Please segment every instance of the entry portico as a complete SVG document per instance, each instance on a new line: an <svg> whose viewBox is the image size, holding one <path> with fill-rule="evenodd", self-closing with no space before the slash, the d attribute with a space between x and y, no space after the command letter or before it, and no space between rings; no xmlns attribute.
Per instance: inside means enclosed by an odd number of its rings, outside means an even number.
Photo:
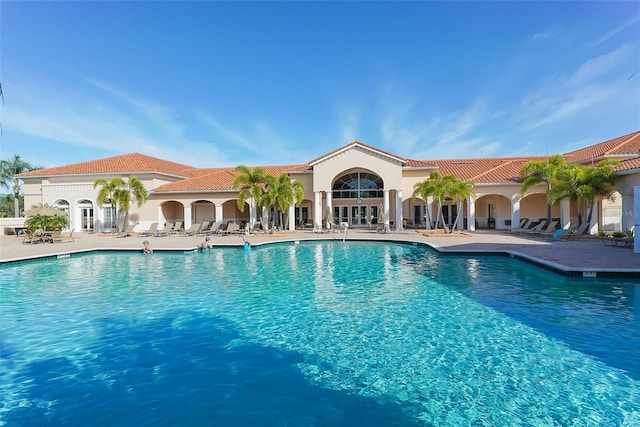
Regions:
<svg viewBox="0 0 640 427"><path fill-rule="evenodd" d="M323 228L323 215L326 222L328 212L337 223L349 221L350 226L368 225L383 218L384 227L388 229L393 221L397 229L402 229L402 169L405 163L403 159L369 146L358 141L354 142L308 163L313 171L314 215L314 229ZM396 199L393 208L390 204L390 194ZM383 212L378 212L380 205Z"/></svg>

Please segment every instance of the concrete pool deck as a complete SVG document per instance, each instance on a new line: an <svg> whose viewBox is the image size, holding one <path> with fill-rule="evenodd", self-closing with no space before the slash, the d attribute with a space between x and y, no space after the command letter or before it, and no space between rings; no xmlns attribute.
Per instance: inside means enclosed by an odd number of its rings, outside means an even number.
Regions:
<svg viewBox="0 0 640 427"><path fill-rule="evenodd" d="M502 231L480 231L450 235L431 234L423 230L410 229L396 232L378 233L365 229L350 229L346 237L350 240L400 241L426 243L442 253L503 253L534 262L564 273L588 277L606 275L616 275L640 278L640 254L635 254L633 248L605 245L598 237L590 236L577 240L564 240L556 241ZM148 240L155 251L170 250L194 250L205 238L201 236L172 235L163 237L143 237L136 235L118 238L108 234L74 233L74 241L38 244L24 244L23 239L13 236L0 235L0 263L97 250L142 250L144 240ZM247 240L254 246L272 242L304 240L343 240L345 233L315 233L309 229L268 235L261 234L248 236ZM243 235L211 236L211 244L221 246L239 246L243 244Z"/></svg>

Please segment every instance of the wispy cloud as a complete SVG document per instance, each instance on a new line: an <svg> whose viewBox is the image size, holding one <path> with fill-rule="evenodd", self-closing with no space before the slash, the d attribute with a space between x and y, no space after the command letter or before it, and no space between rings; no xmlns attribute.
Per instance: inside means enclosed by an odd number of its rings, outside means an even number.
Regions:
<svg viewBox="0 0 640 427"><path fill-rule="evenodd" d="M184 131L184 126L178 121L176 112L166 106L158 104L143 98L130 94L123 90L110 85L104 82L88 77L84 77L87 82L115 97L124 101L137 112L150 120L160 128L173 134L179 134Z"/></svg>
<svg viewBox="0 0 640 427"><path fill-rule="evenodd" d="M608 40L629 27L639 22L640 22L640 15L636 15L627 21L621 24L600 37L589 44L588 48L592 48Z"/></svg>
<svg viewBox="0 0 640 427"><path fill-rule="evenodd" d="M551 30L547 30L547 31L539 33L537 33L531 36L531 40L534 41L541 41L547 39L551 34Z"/></svg>
<svg viewBox="0 0 640 427"><path fill-rule="evenodd" d="M623 66L629 62L630 54L634 51L630 45L624 45L608 53L588 60L582 64L570 75L558 77L549 81L523 96L520 106L521 121L527 130L543 126L581 114L586 110L600 104L616 94L620 85Z"/></svg>

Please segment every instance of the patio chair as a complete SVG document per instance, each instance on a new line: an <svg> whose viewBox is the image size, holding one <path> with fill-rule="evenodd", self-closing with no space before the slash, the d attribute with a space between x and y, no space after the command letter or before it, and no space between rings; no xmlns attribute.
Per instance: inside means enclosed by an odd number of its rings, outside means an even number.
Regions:
<svg viewBox="0 0 640 427"><path fill-rule="evenodd" d="M206 235L210 229L210 228L213 224L213 222L209 221L204 221L196 232L195 234L198 235Z"/></svg>
<svg viewBox="0 0 640 427"><path fill-rule="evenodd" d="M121 238L131 236L134 231L135 225L136 224L130 224L121 232L119 232L115 233L114 237Z"/></svg>
<svg viewBox="0 0 640 427"><path fill-rule="evenodd" d="M585 235L590 225L589 223L585 222L578 227L572 228L559 235L557 239L577 239Z"/></svg>
<svg viewBox="0 0 640 427"><path fill-rule="evenodd" d="M527 218L525 218L521 220L519 226L511 229L512 232L518 232L523 231L528 229L532 222L532 220Z"/></svg>
<svg viewBox="0 0 640 427"><path fill-rule="evenodd" d="M239 234L240 230L238 225L234 222L229 222L224 232L224 234L228 235L229 234Z"/></svg>
<svg viewBox="0 0 640 427"><path fill-rule="evenodd" d="M174 223L173 227L169 230L169 234L179 234L183 232L183 221L178 221Z"/></svg>
<svg viewBox="0 0 640 427"><path fill-rule="evenodd" d="M196 234L201 227L202 224L200 223L193 223L189 228L189 229L184 230L182 234L184 236L192 236Z"/></svg>
<svg viewBox="0 0 640 427"><path fill-rule="evenodd" d="M56 229L58 230L55 230L47 237L47 241L51 243L60 242L62 242L62 230L60 229Z"/></svg>
<svg viewBox="0 0 640 427"><path fill-rule="evenodd" d="M521 232L528 233L537 233L542 231L545 226L546 226L547 222L546 220L541 220L538 224L533 227L529 229L521 230Z"/></svg>
<svg viewBox="0 0 640 427"><path fill-rule="evenodd" d="M34 235L32 231L27 229L24 229L23 232L23 239L22 243L25 244L31 244L36 243L38 242L34 242Z"/></svg>
<svg viewBox="0 0 640 427"><path fill-rule="evenodd" d="M218 231L223 224L222 222L218 221L211 223L208 229L201 232L201 234L206 235L210 235L219 234Z"/></svg>
<svg viewBox="0 0 640 427"><path fill-rule="evenodd" d="M155 234L158 230L158 222L154 222L152 223L151 223L148 229L140 232L139 236L143 237L147 237L155 235Z"/></svg>

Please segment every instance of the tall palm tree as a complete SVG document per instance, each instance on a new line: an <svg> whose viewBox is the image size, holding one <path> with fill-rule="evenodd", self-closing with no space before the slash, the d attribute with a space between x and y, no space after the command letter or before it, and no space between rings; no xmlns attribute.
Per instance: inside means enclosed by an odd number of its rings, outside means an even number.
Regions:
<svg viewBox="0 0 640 427"><path fill-rule="evenodd" d="M14 197L14 214L16 218L20 216L19 202L20 198L20 179L15 176L19 174L30 171L42 169L43 167L34 165L25 161L18 155L15 155L7 160L0 161L0 186L4 187L8 189L12 188Z"/></svg>
<svg viewBox="0 0 640 427"><path fill-rule="evenodd" d="M304 184L299 181L292 181L289 175L283 172L280 176L276 177L272 175L267 175L266 180L265 207L275 207L280 217L280 224L284 230L288 225L288 215L284 215L293 203L299 207L304 195Z"/></svg>
<svg viewBox="0 0 640 427"><path fill-rule="evenodd" d="M473 190L475 183L468 181L464 181L452 175L448 175L444 177L448 183L447 188L449 195L457 205L457 212L456 217L453 223L452 231L456 229L462 210L464 201L476 193Z"/></svg>
<svg viewBox="0 0 640 427"><path fill-rule="evenodd" d="M559 200L554 198L555 193L554 188L558 183L558 175L563 168L566 167L566 160L560 155L552 155L545 161L529 161L521 169L520 174L522 181L521 193L524 195L528 190L537 185L542 184L546 184L547 206L547 223L551 223L551 206Z"/></svg>
<svg viewBox="0 0 640 427"><path fill-rule="evenodd" d="M414 190L412 195L412 199L422 198L425 203L426 229L430 228L431 220L431 215L429 211L427 201L429 196L431 195L430 190L430 184L427 179L423 181L419 182L414 185Z"/></svg>
<svg viewBox="0 0 640 427"><path fill-rule="evenodd" d="M139 209L148 199L148 192L142 183L138 178L132 176L127 181L123 181L122 187L118 190L116 192L115 196L119 206L124 213L125 214L123 226L123 230L126 229L128 222L128 217L131 203L134 202Z"/></svg>
<svg viewBox="0 0 640 427"><path fill-rule="evenodd" d="M243 165L239 165L234 170L239 173L234 179L232 184L234 188L240 190L238 194L237 205L240 211L244 212L246 200L251 199L253 207L261 210L263 205L263 200L265 192L265 186L267 178L267 174L263 168L253 168ZM267 224L263 224L263 227L267 228Z"/></svg>
<svg viewBox="0 0 640 427"><path fill-rule="evenodd" d="M444 217L442 213L442 206L448 193L448 180L445 180L439 172L433 171L427 179L414 185L414 195L419 195L426 201L429 196L432 196L437 203L436 229L440 223L445 230L444 222L445 224Z"/></svg>
<svg viewBox="0 0 640 427"><path fill-rule="evenodd" d="M558 182L547 195L551 197L552 200L560 200L568 197L573 202L575 202L578 209L578 225L582 225L582 209L584 202L584 188L582 184L584 180L584 167L581 165L571 164L564 167L558 172Z"/></svg>
<svg viewBox="0 0 640 427"><path fill-rule="evenodd" d="M610 201L614 201L615 188L614 187L614 167L620 162L612 159L607 159L602 161L595 167L587 167L586 172L584 175L586 188L585 197L586 206L588 210L587 221L590 225L596 197L605 198Z"/></svg>
<svg viewBox="0 0 640 427"><path fill-rule="evenodd" d="M124 184L123 180L119 176L108 181L103 178L96 179L93 184L93 189L100 187L97 197L97 201L100 205L111 204L112 220L116 220L115 225L117 229L117 203L116 196L117 192L123 188ZM115 224L111 224L112 228Z"/></svg>

